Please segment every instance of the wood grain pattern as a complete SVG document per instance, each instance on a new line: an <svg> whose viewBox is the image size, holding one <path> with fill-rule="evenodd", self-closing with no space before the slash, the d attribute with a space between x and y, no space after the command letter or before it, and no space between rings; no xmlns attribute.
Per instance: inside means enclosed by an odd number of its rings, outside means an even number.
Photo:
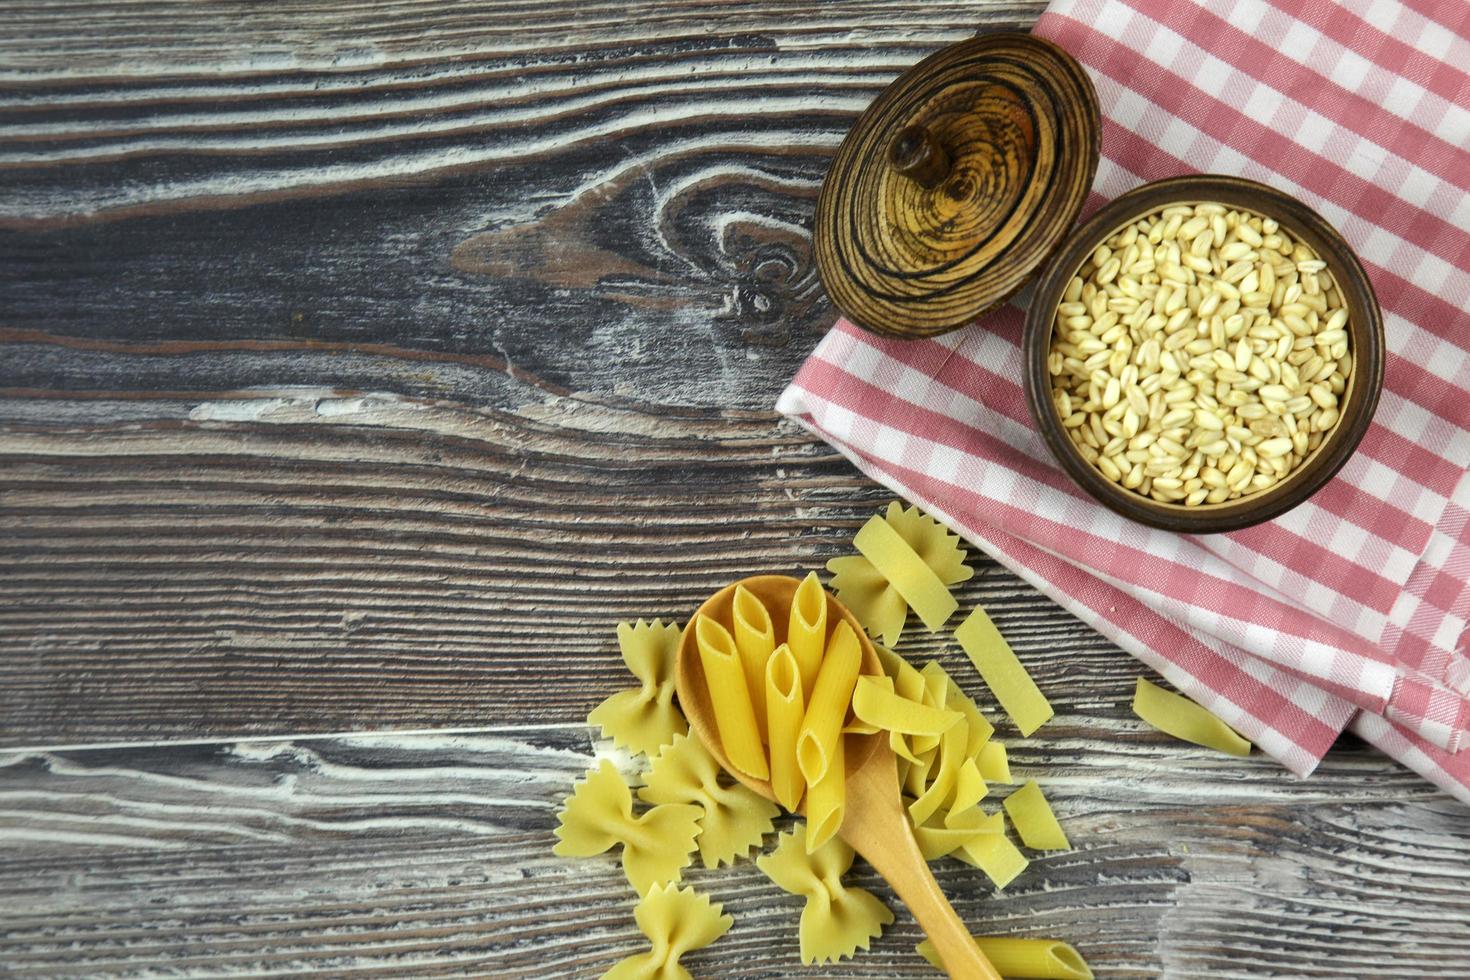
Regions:
<svg viewBox="0 0 1470 980"><path fill-rule="evenodd" d="M855 323L877 333L903 337L932 336L959 329L1016 293L1071 231L1090 189L1099 157L1100 119L1096 92L1081 64L1051 42L1025 34L993 33L949 45L905 71L859 117L839 147L822 182L815 215L814 246L821 280L834 305Z"/></svg>
<svg viewBox="0 0 1470 980"><path fill-rule="evenodd" d="M614 861L564 862L549 855L555 804L596 750L581 716L625 680L611 628L620 617L682 617L714 588L742 575L819 568L889 496L769 408L833 315L818 284L808 231L821 176L844 131L887 82L936 48L992 26L1026 27L1043 3L950 2L571 4L446 0L0 1L0 746L0 974L9 975L594 975L640 944ZM992 563L983 561L959 598L985 604L1058 708L1043 737L1011 745L1016 772L1043 775L1079 852L1045 857L1002 898L953 862L939 876L967 921L993 931L1065 935L1108 975L1446 977L1467 974L1464 810L1376 753L1348 744L1304 783L1263 759L1224 762L1159 740L1128 715L1135 663ZM697 975L785 977L795 972L794 900L746 866L692 876L740 918L736 930L690 962ZM903 916L870 954L823 976L922 976L913 923ZM477 728L481 734L291 739L312 732L436 727ZM971 676L957 649L920 632L904 648ZM80 752L87 743L149 743Z"/></svg>
<svg viewBox="0 0 1470 980"><path fill-rule="evenodd" d="M474 736L374 737L289 743L0 756L0 958L12 976L302 973L318 969L338 975L435 976L473 972L512 977L594 976L641 945L631 914L632 897L614 856L574 861L551 856L555 804L591 762L589 733L579 725ZM1470 927L1463 905L1470 838L1462 810L1405 771L1388 771L1364 748L1339 749L1309 782L1298 782L1265 759L1227 759L1169 741L1126 719L1126 690L1120 684L1099 693L1106 705L1096 716L1066 718L1068 735L1008 740L1016 776L1042 778L1076 850L1040 856L1007 892L995 894L978 871L947 859L934 867L961 916L978 931L1067 937L1104 976L1447 978L1470 970ZM744 861L733 868L690 871L686 877L736 916L730 933L686 961L696 975L749 978L798 976L796 922L800 906ZM935 976L912 951L921 936L907 913L866 954L806 975L829 977ZM898 907L880 879L859 861L851 879Z"/></svg>

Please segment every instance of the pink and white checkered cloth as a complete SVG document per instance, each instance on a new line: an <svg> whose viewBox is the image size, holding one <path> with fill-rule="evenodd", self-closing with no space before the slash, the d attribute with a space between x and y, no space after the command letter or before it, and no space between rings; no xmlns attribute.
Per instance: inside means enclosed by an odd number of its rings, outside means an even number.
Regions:
<svg viewBox="0 0 1470 980"><path fill-rule="evenodd" d="M1346 237L1367 267L1385 314L1388 350L1383 394L1373 425L1342 473L1308 502L1268 524L1229 534L1193 537L1149 529L1121 518L1084 495L1061 473L1032 424L1022 396L1021 305L1006 306L979 325L930 341L887 341L839 321L778 402L780 408L839 449L868 474L926 509L1247 735L1296 774L1308 774L1345 726L1466 802L1470 801L1470 659L1463 650L1470 606L1470 198L1470 4L1460 0L1352 0L1342 5L1310 0L1054 0L1034 30L1077 56L1098 88L1103 113L1102 154L1091 208L1147 180L1189 172L1238 174L1288 191L1313 206Z"/></svg>

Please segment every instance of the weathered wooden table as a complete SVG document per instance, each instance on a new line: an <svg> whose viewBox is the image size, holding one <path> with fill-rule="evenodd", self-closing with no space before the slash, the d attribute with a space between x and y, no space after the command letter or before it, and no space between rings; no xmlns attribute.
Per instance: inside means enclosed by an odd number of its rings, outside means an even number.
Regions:
<svg viewBox="0 0 1470 980"><path fill-rule="evenodd" d="M593 976L640 946L627 889L612 859L567 862L550 856L555 805L598 748L582 717L624 683L611 626L624 617L684 618L704 594L742 573L819 568L888 495L770 410L775 396L834 316L814 276L807 227L827 158L859 110L905 65L978 29L1027 26L1039 2L561 4L449 2L32 2L0 2L0 975L258 974ZM1221 759L1151 734L1128 711L1136 663L984 558L961 600L985 603L1058 706L1058 718L1033 740L1009 740L1018 771L1044 776L1077 849L1040 859L1002 895L963 865L943 863L940 878L976 931L1067 937L1106 975L1451 977L1470 975L1470 811L1359 744L1344 744L1304 783L1265 759ZM797 976L797 902L749 865L687 877L725 903L737 926L689 963L702 976ZM869 953L817 976L924 976L914 923L903 914ZM909 653L940 656L986 698L955 651L925 637Z"/></svg>

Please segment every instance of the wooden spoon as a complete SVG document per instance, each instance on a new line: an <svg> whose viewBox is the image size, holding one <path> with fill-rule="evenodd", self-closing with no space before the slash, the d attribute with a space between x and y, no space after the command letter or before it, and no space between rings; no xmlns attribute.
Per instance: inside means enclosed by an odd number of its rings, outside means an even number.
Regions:
<svg viewBox="0 0 1470 980"><path fill-rule="evenodd" d="M926 932L951 977L1000 980L1000 976L973 941L968 930L945 897L919 849L901 800L895 755L882 734L845 736L847 804L839 835L886 879ZM765 604L775 625L777 645L784 641L791 601L800 582L791 577L767 575L748 578L720 590L702 605L683 634L676 663L676 686L681 706L693 732L728 773L761 796L776 800L769 782L749 777L731 766L720 741L693 627L699 614L707 615L729 628L735 589L742 585ZM860 624L845 607L828 594L828 632L840 621L847 621L860 641L863 657L863 674L882 675L882 668L877 653Z"/></svg>

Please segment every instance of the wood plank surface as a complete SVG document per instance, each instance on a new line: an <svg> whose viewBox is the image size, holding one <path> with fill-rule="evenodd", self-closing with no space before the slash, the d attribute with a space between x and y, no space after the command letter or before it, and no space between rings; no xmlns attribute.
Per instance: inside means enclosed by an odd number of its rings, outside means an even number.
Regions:
<svg viewBox="0 0 1470 980"><path fill-rule="evenodd" d="M0 857L5 863L0 949L8 975L292 975L315 970L340 975L413 977L492 972L503 977L593 977L642 946L631 913L633 896L614 857L572 860L552 857L554 807L591 761L589 732L579 725L472 736L387 737L0 756ZM1103 976L1450 978L1470 971L1470 922L1464 914L1470 843L1464 810L1404 770L1386 771L1364 747L1339 749L1309 782L1296 781L1268 760L1220 757L1148 732L1126 717L1126 692L1107 689L1105 720L1090 719L1083 737L1007 738L1017 778L1041 778L1076 849L1040 856L1005 893L995 893L979 872L948 859L935 865L941 883L971 928L988 933L1066 937ZM736 916L729 934L686 960L697 977L934 977L912 949L922 936L882 883L860 862L848 878L899 910L897 920L868 952L842 964L803 972L795 943L801 901L778 890L747 860L732 867L686 871L686 878Z"/></svg>
<svg viewBox="0 0 1470 980"><path fill-rule="evenodd" d="M839 457L770 411L776 396L833 317L814 276L807 225L825 162L857 112L905 65L980 28L1025 26L1041 4L566 4L532 18L527 3L425 3L0 4L0 181L0 745L37 746L577 720L592 703L586 685L616 666L607 630L619 618L687 615L711 589L742 573L818 568L885 497ZM1052 609L991 566L989 580L1040 627L1030 647L1105 647Z"/></svg>
<svg viewBox="0 0 1470 980"><path fill-rule="evenodd" d="M808 227L825 163L857 114L899 71L949 41L1033 22L1041 0L528 4L525 0L0 1L0 976L593 976L640 947L628 890L611 858L571 862L550 856L557 801L605 746L580 721L599 699L626 683L611 629L620 618L683 619L708 592L741 574L819 569L890 496L770 407L833 317L812 265ZM944 887L976 930L1068 938L1108 977L1470 977L1470 836L1463 806L1351 739L1303 783L1264 758L1220 759L1152 734L1127 710L1137 663L992 562L978 556L961 604L984 603L1058 708L1035 739L1009 740L1016 773L1042 778L1077 848L1040 859L1002 896L961 864L941 864ZM797 903L747 864L688 876L738 917L731 934L688 960L699 977L795 976ZM868 954L813 977L927 976L904 913ZM953 644L919 633L904 652L943 660L989 711L995 707ZM852 878L893 900L860 862Z"/></svg>

